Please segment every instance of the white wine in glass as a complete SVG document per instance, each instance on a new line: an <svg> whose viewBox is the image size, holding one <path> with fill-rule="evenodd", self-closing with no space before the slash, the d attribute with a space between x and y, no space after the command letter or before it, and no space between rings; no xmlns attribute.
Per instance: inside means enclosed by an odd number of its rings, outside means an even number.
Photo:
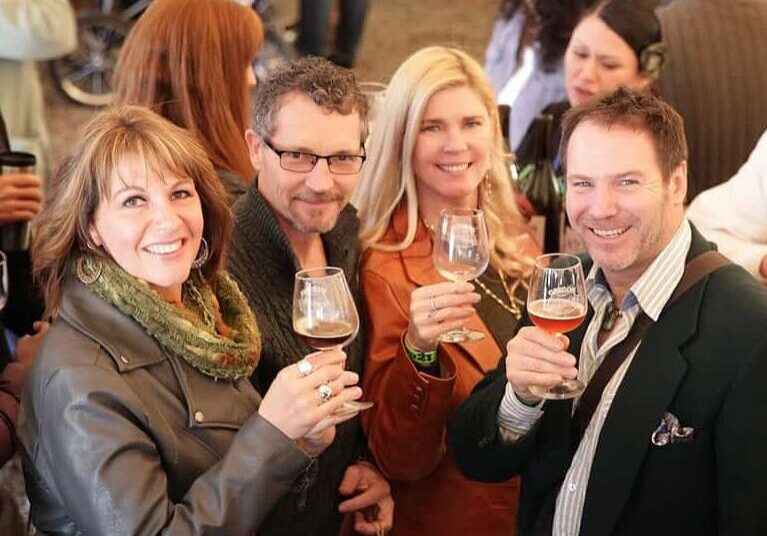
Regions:
<svg viewBox="0 0 767 536"><path fill-rule="evenodd" d="M489 242L487 228L482 209L451 208L442 210L435 238L433 257L434 266L443 277L454 282L465 282L477 278L486 270L489 263ZM447 331L437 338L442 342L480 341L484 336L482 332L468 330L463 326L461 329Z"/></svg>
<svg viewBox="0 0 767 536"><path fill-rule="evenodd" d="M342 348L355 338L359 330L359 318L356 306L342 269L337 267L323 267L298 271L295 276L292 317L294 330L309 347L322 351ZM352 401L344 404L338 412L343 414L359 412L372 406L372 401Z"/></svg>
<svg viewBox="0 0 767 536"><path fill-rule="evenodd" d="M584 276L580 259L575 255L555 253L540 256L536 259L530 283L527 302L527 312L532 322L538 327L552 334L562 334L576 329L584 320L587 310L587 301ZM530 386L530 392L542 399L562 399L573 398L582 393L585 387L579 379L565 379L561 382L548 388L541 386Z"/></svg>

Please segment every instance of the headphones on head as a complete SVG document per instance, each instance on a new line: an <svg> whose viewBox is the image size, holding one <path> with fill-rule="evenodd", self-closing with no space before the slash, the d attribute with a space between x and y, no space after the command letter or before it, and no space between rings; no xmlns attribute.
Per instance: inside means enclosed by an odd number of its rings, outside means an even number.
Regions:
<svg viewBox="0 0 767 536"><path fill-rule="evenodd" d="M652 80L655 81L659 79L661 72L668 59L668 51L666 45L661 42L656 42L644 48L640 54L639 61L640 72Z"/></svg>

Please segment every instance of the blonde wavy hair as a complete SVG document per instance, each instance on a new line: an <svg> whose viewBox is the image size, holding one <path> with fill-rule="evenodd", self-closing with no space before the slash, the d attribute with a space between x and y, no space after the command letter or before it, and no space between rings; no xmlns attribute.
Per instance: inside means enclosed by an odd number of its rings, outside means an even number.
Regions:
<svg viewBox="0 0 767 536"><path fill-rule="evenodd" d="M423 113L431 97L439 91L449 87L467 86L476 92L486 107L493 130L493 137L488 173L480 186L479 206L485 213L491 244L491 265L497 270L516 277L527 277L534 260L524 251L529 249L529 235L514 200L495 100L490 86L482 67L462 50L439 46L431 46L414 53L395 72L387 89L385 98L375 118L367 150L367 160L351 201L357 208L361 224L360 236L363 247L389 251L400 251L410 246L415 238L419 217L416 178L413 171L412 159ZM392 215L404 197L407 207L407 230L403 241L394 244L381 242L388 228Z"/></svg>

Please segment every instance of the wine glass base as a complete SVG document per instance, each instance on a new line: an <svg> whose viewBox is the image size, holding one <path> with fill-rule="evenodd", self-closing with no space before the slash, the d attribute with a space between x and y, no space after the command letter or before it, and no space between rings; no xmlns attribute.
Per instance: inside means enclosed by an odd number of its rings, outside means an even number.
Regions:
<svg viewBox="0 0 767 536"><path fill-rule="evenodd" d="M342 404L339 408L334 411L334 414L338 416L343 416L355 414L368 409L374 405L374 402L370 401L350 401Z"/></svg>
<svg viewBox="0 0 767 536"><path fill-rule="evenodd" d="M482 340L485 336L484 333L471 330L452 330L454 331L449 331L442 334L437 337L438 341L447 343L470 342Z"/></svg>
<svg viewBox="0 0 767 536"><path fill-rule="evenodd" d="M585 385L579 380L566 380L551 387L530 386L529 391L534 395L540 398L548 400L561 400L574 398L582 394L585 389Z"/></svg>

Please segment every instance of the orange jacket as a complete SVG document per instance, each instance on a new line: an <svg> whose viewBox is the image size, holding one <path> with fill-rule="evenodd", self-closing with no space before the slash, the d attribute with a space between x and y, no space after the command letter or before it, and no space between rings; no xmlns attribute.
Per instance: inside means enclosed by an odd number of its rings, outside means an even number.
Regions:
<svg viewBox="0 0 767 536"><path fill-rule="evenodd" d="M486 372L495 368L501 356L501 351L479 317L475 314L467 324L467 328L486 332L485 338L477 342L440 345L438 350L444 377L437 378L419 372L405 353L402 340L408 326L410 294L417 287L444 281L433 266L431 238L424 225L420 224L413 245L400 252L365 251L361 268L361 283L369 317L368 352L363 380L364 398L375 401L375 406L363 414L363 423L372 453L383 472L390 479L395 503L394 535L511 535L515 533L519 486L517 478L501 485L471 481L460 474L446 447L446 425L449 418ZM395 213L384 241L398 241L405 234L406 212L401 206Z"/></svg>

